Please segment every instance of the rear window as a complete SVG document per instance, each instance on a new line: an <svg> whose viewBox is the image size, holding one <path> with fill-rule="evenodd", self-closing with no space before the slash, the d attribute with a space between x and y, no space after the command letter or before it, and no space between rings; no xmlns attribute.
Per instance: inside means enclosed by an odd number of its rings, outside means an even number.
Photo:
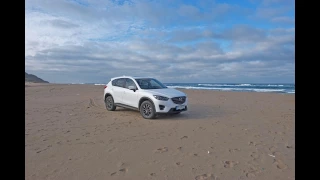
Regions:
<svg viewBox="0 0 320 180"><path fill-rule="evenodd" d="M116 83L118 79L116 79L112 81L112 85L115 86L116 86Z"/></svg>
<svg viewBox="0 0 320 180"><path fill-rule="evenodd" d="M116 81L111 83L113 84L114 82L114 86L120 87L124 87L125 83L125 79L124 78L120 78L120 79L113 80Z"/></svg>

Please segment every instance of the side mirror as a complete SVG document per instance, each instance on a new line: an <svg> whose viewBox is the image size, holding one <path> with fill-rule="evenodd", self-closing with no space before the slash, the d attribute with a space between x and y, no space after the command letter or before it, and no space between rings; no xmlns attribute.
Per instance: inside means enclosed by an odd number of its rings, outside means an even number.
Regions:
<svg viewBox="0 0 320 180"><path fill-rule="evenodd" d="M136 87L134 86L128 86L129 89L134 91L135 92L136 91Z"/></svg>

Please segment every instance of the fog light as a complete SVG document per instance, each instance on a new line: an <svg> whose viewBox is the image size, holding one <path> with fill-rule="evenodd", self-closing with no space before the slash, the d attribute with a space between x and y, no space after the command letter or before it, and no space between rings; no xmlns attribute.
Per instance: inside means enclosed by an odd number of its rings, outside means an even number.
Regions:
<svg viewBox="0 0 320 180"><path fill-rule="evenodd" d="M160 110L162 110L166 107L164 105L159 105Z"/></svg>

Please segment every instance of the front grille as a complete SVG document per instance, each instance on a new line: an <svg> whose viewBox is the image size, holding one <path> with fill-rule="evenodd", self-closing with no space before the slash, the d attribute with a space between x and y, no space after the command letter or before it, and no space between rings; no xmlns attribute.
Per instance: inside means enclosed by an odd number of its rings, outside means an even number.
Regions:
<svg viewBox="0 0 320 180"><path fill-rule="evenodd" d="M182 96L180 97L176 97L170 99L176 104L183 104L186 100L186 96Z"/></svg>

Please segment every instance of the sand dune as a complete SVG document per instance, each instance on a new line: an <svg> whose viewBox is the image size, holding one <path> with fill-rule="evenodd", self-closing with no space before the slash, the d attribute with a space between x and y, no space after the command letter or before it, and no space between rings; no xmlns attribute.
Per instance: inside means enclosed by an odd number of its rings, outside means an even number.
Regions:
<svg viewBox="0 0 320 180"><path fill-rule="evenodd" d="M46 179L66 180L79 179L119 179L123 180L164 179L172 180L205 179L266 179L295 179L295 94L256 93L240 92L223 92L200 90L182 90L189 96L189 111L178 115L162 116L154 120L146 120L136 111L119 108L114 112L110 112L105 109L103 101L103 86L85 85L25 84L25 179L29 180Z"/></svg>

